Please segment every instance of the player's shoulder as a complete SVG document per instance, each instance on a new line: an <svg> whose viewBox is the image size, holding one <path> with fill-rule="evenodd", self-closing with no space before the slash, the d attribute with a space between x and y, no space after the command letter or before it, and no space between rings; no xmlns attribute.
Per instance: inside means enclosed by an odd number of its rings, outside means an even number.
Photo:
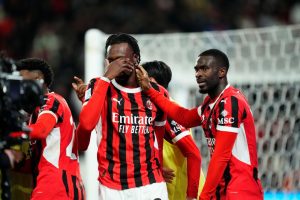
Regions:
<svg viewBox="0 0 300 200"><path fill-rule="evenodd" d="M59 94L55 92L50 92L45 95L45 96L49 98L50 99L56 100L55 99L58 101L65 101L64 97Z"/></svg>
<svg viewBox="0 0 300 200"><path fill-rule="evenodd" d="M51 92L47 93L44 97L44 103L45 101L44 105L46 104L55 106L60 107L62 106L63 108L68 107L68 104L64 97L57 93L53 92Z"/></svg>
<svg viewBox="0 0 300 200"><path fill-rule="evenodd" d="M101 77L97 77L90 79L89 84L92 85L93 85L99 81L100 81Z"/></svg>
<svg viewBox="0 0 300 200"><path fill-rule="evenodd" d="M238 89L232 86L231 86L225 90L224 93L223 97L220 99L229 99L229 98L235 101L239 102L240 106L242 104L247 104L247 100L243 93Z"/></svg>
<svg viewBox="0 0 300 200"><path fill-rule="evenodd" d="M225 89L223 94L222 96L223 98L228 97L232 97L241 98L242 95L243 97L243 95L240 90L232 86L229 86L229 87Z"/></svg>

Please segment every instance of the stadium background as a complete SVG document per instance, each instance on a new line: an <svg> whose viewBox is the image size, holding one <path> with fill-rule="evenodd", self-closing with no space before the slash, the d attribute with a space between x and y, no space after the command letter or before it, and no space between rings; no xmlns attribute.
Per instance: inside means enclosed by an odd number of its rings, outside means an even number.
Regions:
<svg viewBox="0 0 300 200"><path fill-rule="evenodd" d="M186 106L190 107L199 103L203 97L197 94L194 79L193 64L198 53L207 48L216 47L225 51L230 57L231 65L229 81L244 91L249 99L255 116L258 133L258 145L260 168L260 174L266 193L266 199L297 199L297 193L300 189L300 158L299 154L300 146L300 86L299 82L300 60L300 27L287 25L300 23L300 3L296 1L290 1L268 0L264 1L180 0L127 1L107 0L98 1L94 0L67 0L61 1L57 0L33 1L1 0L0 5L0 49L6 51L8 55L16 59L34 56L45 58L54 67L56 77L53 89L67 98L76 118L80 109L74 95L71 91L71 84L73 75L89 77L84 72L84 66L93 65L93 60L101 63L101 56L93 59L93 52L87 54L89 50L86 31L92 28L97 28L101 33L95 30L91 32L90 37L100 39L96 51L102 52L100 43L104 41L107 33L124 32L135 34L141 45L142 61L160 59L167 62L173 69L173 78L171 90L172 96ZM194 129L195 136L202 153L204 169L206 169L208 158L205 141L200 129ZM288 192L292 195L283 197L281 192ZM92 63L87 61L87 55L91 56ZM254 29L260 27L267 27L262 29ZM82 161L88 158L82 157Z"/></svg>

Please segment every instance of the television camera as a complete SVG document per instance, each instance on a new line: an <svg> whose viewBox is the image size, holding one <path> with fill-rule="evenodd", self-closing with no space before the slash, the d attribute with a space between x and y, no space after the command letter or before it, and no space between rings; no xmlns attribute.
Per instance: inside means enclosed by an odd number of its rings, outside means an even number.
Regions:
<svg viewBox="0 0 300 200"><path fill-rule="evenodd" d="M28 135L25 133L30 131L26 124L28 118L28 114L32 113L36 107L41 105L43 97L42 85L40 82L31 80L24 80L17 70L17 66L15 61L13 59L0 55L0 149L8 148L13 145L17 144L28 138ZM16 137L11 134L15 132L25 132Z"/></svg>

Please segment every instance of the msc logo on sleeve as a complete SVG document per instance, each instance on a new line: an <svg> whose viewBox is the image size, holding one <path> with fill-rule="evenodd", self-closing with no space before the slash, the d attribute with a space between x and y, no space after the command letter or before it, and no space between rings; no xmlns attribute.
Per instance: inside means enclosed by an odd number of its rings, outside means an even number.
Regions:
<svg viewBox="0 0 300 200"><path fill-rule="evenodd" d="M218 119L218 124L220 125L233 124L235 121L234 117L227 116L228 114L229 113L225 110L224 109L221 113L219 118Z"/></svg>

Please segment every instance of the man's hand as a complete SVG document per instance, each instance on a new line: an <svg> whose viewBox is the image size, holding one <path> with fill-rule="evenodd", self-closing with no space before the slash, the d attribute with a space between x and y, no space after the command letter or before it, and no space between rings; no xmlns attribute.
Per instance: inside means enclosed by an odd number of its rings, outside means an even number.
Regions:
<svg viewBox="0 0 300 200"><path fill-rule="evenodd" d="M168 168L164 168L162 169L163 175L165 182L170 183L171 183L174 177L175 177L174 170Z"/></svg>
<svg viewBox="0 0 300 200"><path fill-rule="evenodd" d="M119 75L126 74L131 74L134 69L134 65L130 60L129 58L121 57L109 63L107 59L105 64L106 68L105 72L104 77L106 77L111 80L119 76Z"/></svg>
<svg viewBox="0 0 300 200"><path fill-rule="evenodd" d="M147 72L146 71L142 66L137 66L136 69L136 73L137 79L139 84L142 89L142 90L146 91L152 87L150 81L150 79Z"/></svg>
<svg viewBox="0 0 300 200"><path fill-rule="evenodd" d="M72 86L77 95L78 99L81 100L82 100L83 96L84 98L86 88L87 86L88 85L84 84L83 80L75 76L74 77L74 83L73 81Z"/></svg>

